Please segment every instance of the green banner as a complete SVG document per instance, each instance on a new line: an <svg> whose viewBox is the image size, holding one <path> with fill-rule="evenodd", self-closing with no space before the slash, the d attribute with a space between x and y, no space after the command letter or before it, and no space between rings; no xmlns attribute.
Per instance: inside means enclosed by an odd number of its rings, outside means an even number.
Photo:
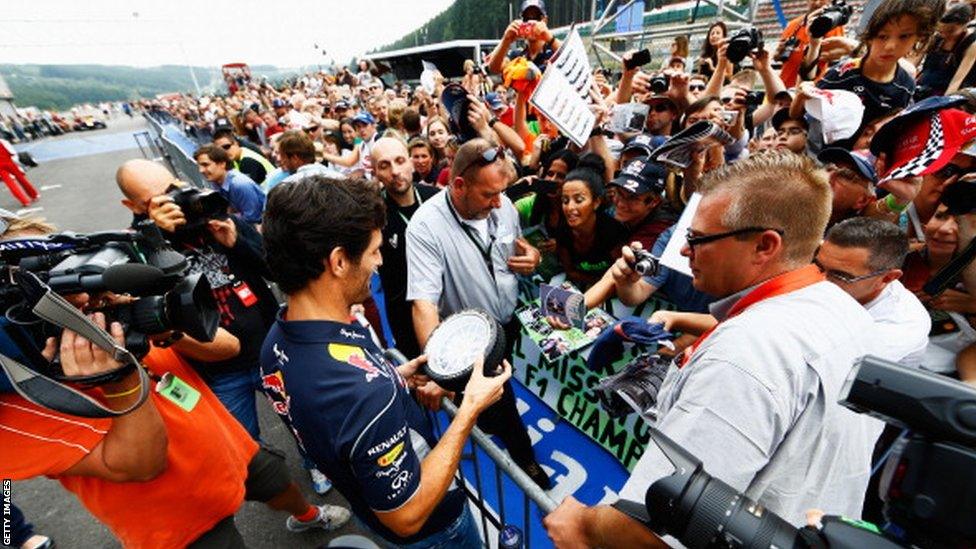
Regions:
<svg viewBox="0 0 976 549"><path fill-rule="evenodd" d="M572 352L555 361L545 360L538 345L529 338L527 332L523 328L513 354L514 376L562 417L612 454L630 471L644 452L649 439L647 422L635 413L619 419L611 418L600 406L598 396L592 391L603 375L590 371L586 366L589 348ZM615 299L607 303L605 307L616 319L632 315L647 317L658 309L674 310L674 306L665 300L654 297L635 309L628 308ZM614 371L638 354L639 350L630 350L614 366Z"/></svg>

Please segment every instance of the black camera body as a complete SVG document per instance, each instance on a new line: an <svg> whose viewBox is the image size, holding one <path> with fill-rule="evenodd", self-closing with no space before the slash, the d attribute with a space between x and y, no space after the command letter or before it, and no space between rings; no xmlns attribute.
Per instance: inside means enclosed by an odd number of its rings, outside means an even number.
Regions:
<svg viewBox="0 0 976 549"><path fill-rule="evenodd" d="M212 341L219 321L219 314L207 279L199 274L188 275L188 264L185 257L171 249L156 226L149 220L138 223L136 230L81 234L68 232L0 242L0 304L4 312L0 329L0 337L10 339L37 368L44 368L37 359L46 337L60 334L31 313L31 303L39 298L38 293L49 289L62 296L81 293L111 292L136 297L133 301L90 310L103 312L109 321L120 321L126 332L126 348L137 357L145 356L149 349L148 336L173 330L183 332L200 341ZM30 273L37 284L27 283L24 273Z"/></svg>
<svg viewBox="0 0 976 549"><path fill-rule="evenodd" d="M850 19L854 9L846 3L845 0L832 0L832 3L828 6L809 24L808 29L809 33L812 38L822 38L829 32L834 29L847 23Z"/></svg>
<svg viewBox="0 0 976 549"><path fill-rule="evenodd" d="M729 61L733 63L739 63L752 52L756 52L764 47L764 42L762 32L758 29L754 27L746 27L737 31L730 36L726 54Z"/></svg>
<svg viewBox="0 0 976 549"><path fill-rule="evenodd" d="M656 95L665 94L668 90L670 86L670 77L665 74L657 74L652 77L649 84L652 93Z"/></svg>
<svg viewBox="0 0 976 549"><path fill-rule="evenodd" d="M226 219L228 215L229 202L219 192L212 190L203 190L190 186L170 190L167 194L182 211L186 219L186 224L180 230L188 231L201 228L209 219Z"/></svg>
<svg viewBox="0 0 976 549"><path fill-rule="evenodd" d="M652 276L656 275L659 269L659 259L651 254L649 251L642 249L635 249L633 251L635 258L635 262L630 266L633 270L643 276Z"/></svg>
<svg viewBox="0 0 976 549"><path fill-rule="evenodd" d="M775 57L775 61L782 63L786 62L793 54L799 46L799 39L795 36L790 36L783 44L779 55Z"/></svg>
<svg viewBox="0 0 976 549"><path fill-rule="evenodd" d="M751 91L746 93L745 103L747 106L751 106L756 107L762 105L764 101L765 97L765 92L761 91Z"/></svg>

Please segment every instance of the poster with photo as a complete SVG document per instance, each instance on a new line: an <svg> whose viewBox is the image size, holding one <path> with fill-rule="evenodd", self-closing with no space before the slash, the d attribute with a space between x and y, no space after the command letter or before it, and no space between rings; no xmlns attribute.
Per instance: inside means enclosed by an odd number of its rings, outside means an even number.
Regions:
<svg viewBox="0 0 976 549"><path fill-rule="evenodd" d="M555 361L567 354L585 348L598 338L605 330L612 327L616 319L604 310L599 308L594 308L583 315L581 326L563 330L553 328L547 320L539 298L537 298L515 312L517 316L531 340L539 346L542 355L546 361ZM560 289L581 295L570 283L564 283Z"/></svg>

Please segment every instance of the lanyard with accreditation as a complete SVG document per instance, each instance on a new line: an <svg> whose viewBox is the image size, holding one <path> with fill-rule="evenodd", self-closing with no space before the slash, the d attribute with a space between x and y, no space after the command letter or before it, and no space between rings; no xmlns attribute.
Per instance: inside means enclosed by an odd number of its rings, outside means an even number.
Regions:
<svg viewBox="0 0 976 549"><path fill-rule="evenodd" d="M825 280L825 274L815 265L808 266L782 274L764 282L736 302L730 310L725 320L731 319L744 311L751 306L766 299L786 294ZM704 341L718 326L717 324L701 335L685 352L681 359L679 367L684 367L690 360L693 354Z"/></svg>

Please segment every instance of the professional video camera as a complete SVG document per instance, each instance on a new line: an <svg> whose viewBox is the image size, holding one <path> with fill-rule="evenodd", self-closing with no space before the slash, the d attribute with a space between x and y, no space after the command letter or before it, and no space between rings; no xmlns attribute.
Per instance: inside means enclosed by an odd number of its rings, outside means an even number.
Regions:
<svg viewBox="0 0 976 549"><path fill-rule="evenodd" d="M195 187L187 186L168 191L167 195L171 197L176 205L180 207L186 218L186 225L181 227L179 231L189 231L197 229L205 225L208 220L227 218L229 203L220 193L212 190L201 190Z"/></svg>
<svg viewBox="0 0 976 549"><path fill-rule="evenodd" d="M797 528L704 470L701 461L652 426L651 438L675 467L675 473L655 481L646 492L645 506L625 501L618 502L617 509L643 522L660 535L675 535L687 548L722 547L830 547L861 548L912 546L931 547L971 547L976 541L976 413L976 389L945 377L867 356L853 368L841 392L840 403L856 412L869 414L897 426L912 430L909 436L900 440L887 460L880 484L890 525L883 533L871 524L840 517L823 517L819 530L811 527Z"/></svg>
<svg viewBox="0 0 976 549"><path fill-rule="evenodd" d="M726 52L726 56L731 63L740 63L751 52L756 52L764 47L764 42L762 32L758 29L754 27L747 27L739 30L730 36L728 46Z"/></svg>
<svg viewBox="0 0 976 549"><path fill-rule="evenodd" d="M808 29L809 33L812 38L822 38L829 32L834 29L847 23L852 15L853 9L843 0L832 0L832 3L823 10L809 25Z"/></svg>
<svg viewBox="0 0 976 549"><path fill-rule="evenodd" d="M134 301L102 308L108 319L121 322L126 332L126 348L139 358L148 352L148 336L174 330L183 332L200 341L211 341L215 335L219 317L207 279L199 274L187 275L188 264L183 256L170 248L152 221L143 221L135 231L101 232L84 235L70 232L17 239L0 242L0 272L4 273L0 287L0 301L4 314L0 319L0 336L14 339L18 348L38 367L47 366L35 360L40 354L24 349L25 344L33 342L34 350L42 348L45 337L58 334L31 310L47 289L61 296L84 292L95 293L106 291L138 297Z"/></svg>

